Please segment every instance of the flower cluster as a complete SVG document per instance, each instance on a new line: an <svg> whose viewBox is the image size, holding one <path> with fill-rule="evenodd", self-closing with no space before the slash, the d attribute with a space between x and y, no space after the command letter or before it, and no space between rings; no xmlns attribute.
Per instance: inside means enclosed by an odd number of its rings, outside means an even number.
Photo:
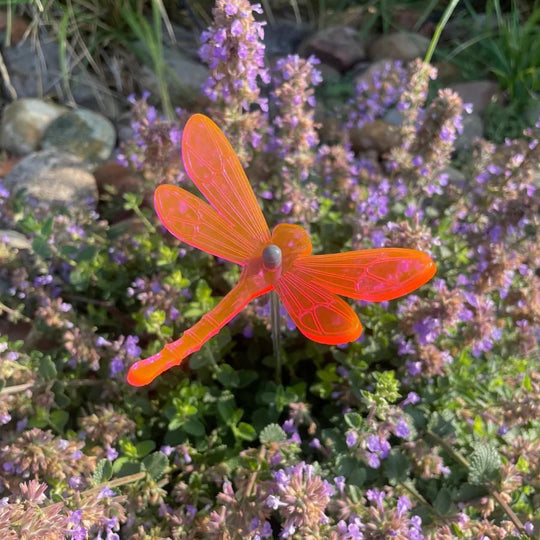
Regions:
<svg viewBox="0 0 540 540"><path fill-rule="evenodd" d="M297 465L281 469L273 473L273 482L270 494L264 503L267 507L277 510L283 521L281 537L288 538L296 534L304 536L312 534L318 534L320 525L328 523L330 519L325 515L325 510L335 489L325 480L316 474L313 466L302 462Z"/></svg>
<svg viewBox="0 0 540 540"><path fill-rule="evenodd" d="M260 4L251 5L248 0L217 0L212 12L213 16L213 23L201 36L202 44L199 51L200 57L210 67L210 74L203 87L204 92L214 104L212 110L213 116L232 142L242 162L247 165L253 156L253 149L259 147L262 135L267 129L266 113L268 109L268 99L261 96L259 81L266 84L270 82L270 75L264 60L264 23L256 21L253 12L262 13ZM258 105L259 110L252 110L252 105Z"/></svg>
<svg viewBox="0 0 540 540"><path fill-rule="evenodd" d="M169 121L160 116L156 108L148 103L149 92L145 92L139 100L130 95L129 100L132 105L131 113L132 117L131 125L132 135L129 140L121 145L121 149L117 156L117 162L126 167L130 167L143 175L149 185L155 186L156 179L168 183L177 184L182 182L185 178L185 173L181 164L180 153L180 147L182 132L181 127L187 119L186 113L180 109L175 110L178 118L174 121Z"/></svg>

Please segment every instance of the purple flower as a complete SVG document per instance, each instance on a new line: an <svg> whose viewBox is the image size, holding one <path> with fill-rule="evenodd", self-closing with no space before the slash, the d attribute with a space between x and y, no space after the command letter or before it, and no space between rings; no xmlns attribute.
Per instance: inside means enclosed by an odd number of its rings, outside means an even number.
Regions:
<svg viewBox="0 0 540 540"><path fill-rule="evenodd" d="M367 462L370 467L375 469L379 468L381 463L379 457L376 453L368 452L366 452L366 456Z"/></svg>
<svg viewBox="0 0 540 540"><path fill-rule="evenodd" d="M407 496L400 496L398 499L397 505L396 507L398 515L400 518L402 517L411 510L412 506L412 504L410 500Z"/></svg>
<svg viewBox="0 0 540 540"><path fill-rule="evenodd" d="M130 356L136 358L140 356L141 352L141 348L136 345L139 341L139 336L133 336L129 335L126 339L125 344L126 353Z"/></svg>
<svg viewBox="0 0 540 540"><path fill-rule="evenodd" d="M112 462L113 461L118 457L118 451L114 448L108 445L107 446L107 453L106 455L108 460Z"/></svg>
<svg viewBox="0 0 540 540"><path fill-rule="evenodd" d="M345 477L343 476L339 476L334 478L334 481L340 493L342 494L344 490L345 486Z"/></svg>
<svg viewBox="0 0 540 540"><path fill-rule="evenodd" d="M74 477L70 477L68 481L68 485L74 489L79 490L82 484L82 478L79 476L72 476Z"/></svg>
<svg viewBox="0 0 540 540"><path fill-rule="evenodd" d="M266 498L266 499L264 504L274 510L276 510L281 506L286 506L286 503L282 502L278 496L270 495Z"/></svg>
<svg viewBox="0 0 540 540"><path fill-rule="evenodd" d="M413 405L419 402L420 400L419 396L414 392L409 392L406 398L400 405L402 407L407 406L405 405L413 404Z"/></svg>
<svg viewBox="0 0 540 540"><path fill-rule="evenodd" d="M115 492L107 486L103 487L98 496L98 499L111 497L115 496Z"/></svg>
<svg viewBox="0 0 540 540"><path fill-rule="evenodd" d="M357 441L357 434L353 431L351 431L347 433L346 438L346 443L348 447L351 447L355 445Z"/></svg>
<svg viewBox="0 0 540 540"><path fill-rule="evenodd" d="M383 500L385 497L385 493L374 488L374 489L367 490L366 494L366 498L372 503L376 504L380 511L383 511Z"/></svg>
<svg viewBox="0 0 540 540"><path fill-rule="evenodd" d="M401 418L395 426L394 429L395 434L399 437L404 438L408 438L410 434L410 430L406 422L402 419Z"/></svg>

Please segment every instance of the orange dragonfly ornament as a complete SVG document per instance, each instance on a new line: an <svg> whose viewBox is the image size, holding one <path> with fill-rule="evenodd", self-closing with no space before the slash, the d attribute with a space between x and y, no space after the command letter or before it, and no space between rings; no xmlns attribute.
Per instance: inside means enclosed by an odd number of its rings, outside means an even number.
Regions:
<svg viewBox="0 0 540 540"><path fill-rule="evenodd" d="M434 276L437 267L427 254L412 249L392 248L372 249L325 255L311 255L312 246L308 233L298 225L282 223L270 231L245 173L231 145L217 125L205 115L197 114L190 117L183 132L182 151L185 170L209 203L181 188L171 185L158 185L154 196L156 212L167 230L185 243L243 266L238 283L217 305L192 327L185 331L180 339L166 345L158 354L132 364L126 380L133 386L144 386L171 367L179 365L187 356L198 350L253 299L274 289L301 333L315 342L332 345L355 341L361 335L362 326L355 312L338 294L358 300L377 302L398 298L420 287Z"/></svg>

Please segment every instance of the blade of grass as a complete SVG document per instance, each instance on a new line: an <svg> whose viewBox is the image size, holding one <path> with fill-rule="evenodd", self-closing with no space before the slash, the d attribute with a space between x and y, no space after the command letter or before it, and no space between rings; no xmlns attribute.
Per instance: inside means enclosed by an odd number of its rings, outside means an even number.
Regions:
<svg viewBox="0 0 540 540"><path fill-rule="evenodd" d="M442 31L446 25L454 10L459 2L459 0L452 0L446 9L443 15L436 28L424 60L427 64L431 61L432 57L441 35Z"/></svg>

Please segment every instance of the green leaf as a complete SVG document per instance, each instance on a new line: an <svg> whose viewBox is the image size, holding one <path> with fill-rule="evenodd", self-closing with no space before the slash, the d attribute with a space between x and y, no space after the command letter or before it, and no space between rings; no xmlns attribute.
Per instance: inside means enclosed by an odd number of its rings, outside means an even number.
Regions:
<svg viewBox="0 0 540 540"><path fill-rule="evenodd" d="M227 394L219 398L217 405L218 413L226 424L229 425L233 424L234 422L235 413L237 409L235 401L233 396L229 394L228 396Z"/></svg>
<svg viewBox="0 0 540 540"><path fill-rule="evenodd" d="M50 380L54 379L57 375L57 370L56 366L50 356L45 356L41 358L39 369L39 375L46 380Z"/></svg>
<svg viewBox="0 0 540 540"><path fill-rule="evenodd" d="M94 259L99 249L98 247L90 245L87 245L78 253L76 258L78 262L90 261Z"/></svg>
<svg viewBox="0 0 540 540"><path fill-rule="evenodd" d="M239 438L247 441L251 441L255 439L257 435L256 431L253 426L244 422L240 422L237 427L233 429L235 436Z"/></svg>
<svg viewBox="0 0 540 540"><path fill-rule="evenodd" d="M133 460L127 457L123 456L115 460L113 467L113 471L117 476L122 477L126 476L140 472L141 468L141 463Z"/></svg>
<svg viewBox="0 0 540 540"><path fill-rule="evenodd" d="M454 423L455 419L454 414L450 411L444 410L441 412L435 412L430 419L428 424L428 428L441 438L451 437L455 437L455 427Z"/></svg>
<svg viewBox="0 0 540 540"><path fill-rule="evenodd" d="M399 452L392 452L384 462L384 468L390 481L394 483L406 481L410 465L409 461L406 456Z"/></svg>
<svg viewBox="0 0 540 540"><path fill-rule="evenodd" d="M149 474L151 478L155 481L159 480L163 475L168 467L169 463L167 456L163 452L158 451L148 456L143 460L143 464L145 469Z"/></svg>
<svg viewBox="0 0 540 540"><path fill-rule="evenodd" d="M66 411L62 410L55 410L50 413L49 421L51 426L55 428L59 433L62 433L64 428L67 423L69 419L69 415Z"/></svg>
<svg viewBox="0 0 540 540"><path fill-rule="evenodd" d="M111 477L113 472L113 468L109 460L105 459L101 459L98 463L95 471L92 477L92 480L95 485L98 485L109 480Z"/></svg>
<svg viewBox="0 0 540 540"><path fill-rule="evenodd" d="M40 236L36 236L32 242L32 247L35 253L41 257L47 259L51 257L52 253L51 249L47 241L44 237Z"/></svg>
<svg viewBox="0 0 540 540"><path fill-rule="evenodd" d="M155 449L156 443L152 440L146 440L140 442L135 445L135 449L136 455L139 458L146 456Z"/></svg>
<svg viewBox="0 0 540 540"><path fill-rule="evenodd" d="M193 370L197 370L212 364L212 358L208 355L203 352L198 351L189 358L189 367Z"/></svg>
<svg viewBox="0 0 540 540"><path fill-rule="evenodd" d="M192 435L198 437L205 435L205 428L201 421L197 417L193 416L188 418L186 422L182 425L183 430Z"/></svg>
<svg viewBox="0 0 540 540"><path fill-rule="evenodd" d="M54 220L54 216L50 216L42 223L41 228L41 234L45 237L47 238L51 236Z"/></svg>
<svg viewBox="0 0 540 540"><path fill-rule="evenodd" d="M240 380L238 375L234 369L228 364L223 364L219 369L216 374L216 378L227 388L238 388Z"/></svg>
<svg viewBox="0 0 540 540"><path fill-rule="evenodd" d="M442 488L438 493L433 503L434 508L439 514L443 515L447 515L453 512L455 509L453 504L450 490L446 488Z"/></svg>
<svg viewBox="0 0 540 540"><path fill-rule="evenodd" d="M354 429L359 429L362 427L363 421L361 415L355 412L349 412L344 415L345 422L346 422L348 426Z"/></svg>
<svg viewBox="0 0 540 540"><path fill-rule="evenodd" d="M285 432L278 424L273 423L266 426L261 432L259 436L260 442L264 444L279 442L283 442L287 439L287 435Z"/></svg>
<svg viewBox="0 0 540 540"><path fill-rule="evenodd" d="M470 458L469 483L477 485L482 485L487 483L490 481L495 480L494 476L498 471L501 465L501 459L496 449L492 446L488 444L477 444Z"/></svg>

